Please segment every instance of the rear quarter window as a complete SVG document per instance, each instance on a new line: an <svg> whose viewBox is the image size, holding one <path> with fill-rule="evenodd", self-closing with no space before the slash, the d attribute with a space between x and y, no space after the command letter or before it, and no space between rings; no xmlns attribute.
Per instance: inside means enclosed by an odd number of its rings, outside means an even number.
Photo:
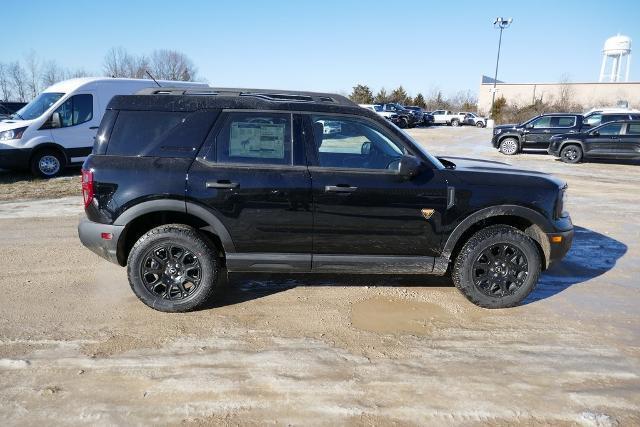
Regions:
<svg viewBox="0 0 640 427"><path fill-rule="evenodd" d="M110 135L106 152L106 155L153 157L194 157L218 113L210 111L185 112L145 111L119 111Z"/></svg>

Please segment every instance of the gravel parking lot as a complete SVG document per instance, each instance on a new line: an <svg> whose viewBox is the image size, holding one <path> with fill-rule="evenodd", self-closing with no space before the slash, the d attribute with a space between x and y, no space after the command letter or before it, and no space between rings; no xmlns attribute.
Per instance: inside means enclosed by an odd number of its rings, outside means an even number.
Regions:
<svg viewBox="0 0 640 427"><path fill-rule="evenodd" d="M125 270L110 264L82 247L75 232L82 205L78 196L49 201L16 200L21 186L4 176L0 186L0 211L0 248L5 286L0 296L0 417L3 425L219 424L364 425L512 425L640 425L640 226L640 163L604 162L567 165L540 153L505 157L490 146L491 129L435 127L409 131L433 153L505 161L519 167L553 173L569 182L569 209L577 229L573 248L563 263L544 273L538 287L522 307L489 311L472 306L446 279L423 277L302 276L293 281L290 276L234 276L223 298L204 311L184 314L163 314L145 307L130 291ZM32 181L30 197L70 196L68 176L42 193Z"/></svg>

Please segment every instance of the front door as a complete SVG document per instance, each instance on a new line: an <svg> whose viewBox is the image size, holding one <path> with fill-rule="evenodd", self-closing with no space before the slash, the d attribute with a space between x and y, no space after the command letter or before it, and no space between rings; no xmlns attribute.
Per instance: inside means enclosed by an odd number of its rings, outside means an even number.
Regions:
<svg viewBox="0 0 640 427"><path fill-rule="evenodd" d="M524 133L524 141L523 148L539 149L546 148L544 142L550 138L551 132L551 116L543 116L527 124Z"/></svg>
<svg viewBox="0 0 640 427"><path fill-rule="evenodd" d="M407 145L387 129L374 121L357 116L339 115L306 115L308 134L313 134L307 140L313 190L314 226L313 260L315 269L324 254L438 257L440 244L440 224L446 208L446 194L447 186L440 170L428 166L417 176L409 180L398 175L398 162L403 155L415 155Z"/></svg>
<svg viewBox="0 0 640 427"><path fill-rule="evenodd" d="M51 133L54 141L65 149L68 161L71 163L78 163L83 161L90 153L94 144L94 140L100 121L97 105L97 101L93 95L89 93L80 93L70 97L65 101L54 111L53 115L57 115L59 121L51 122L58 126L51 129Z"/></svg>
<svg viewBox="0 0 640 427"><path fill-rule="evenodd" d="M236 270L262 270L295 269L305 271L310 269L312 237L311 184L304 154L304 144L295 134L291 113L275 112L231 112L223 113L189 172L187 200L203 204L218 217L229 233L235 247L236 254L227 254L227 264L235 263Z"/></svg>

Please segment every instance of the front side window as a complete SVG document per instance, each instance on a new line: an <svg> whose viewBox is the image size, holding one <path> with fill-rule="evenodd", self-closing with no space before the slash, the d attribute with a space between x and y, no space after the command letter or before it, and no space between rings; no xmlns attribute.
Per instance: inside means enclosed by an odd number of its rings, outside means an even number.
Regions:
<svg viewBox="0 0 640 427"><path fill-rule="evenodd" d="M238 163L259 164L292 165L292 144L291 115L286 113L231 113L216 138L216 154L218 163Z"/></svg>
<svg viewBox="0 0 640 427"><path fill-rule="evenodd" d="M571 116L552 116L550 122L552 128L565 128L572 127L574 126L576 122L576 118Z"/></svg>
<svg viewBox="0 0 640 427"><path fill-rule="evenodd" d="M31 120L41 116L45 112L65 94L63 93L43 92L34 99L15 113L16 118L26 120Z"/></svg>
<svg viewBox="0 0 640 427"><path fill-rule="evenodd" d="M619 123L613 123L611 124L602 126L598 130L599 135L619 135L623 126L623 124Z"/></svg>
<svg viewBox="0 0 640 427"><path fill-rule="evenodd" d="M319 166L335 168L373 169L392 170L397 169L397 163L406 152L404 147L386 136L372 124L364 120L351 117L329 116L312 116L315 147Z"/></svg>
<svg viewBox="0 0 640 427"><path fill-rule="evenodd" d="M546 117L541 117L535 120L530 123L533 128L549 128L551 123L551 117L549 116L544 116Z"/></svg>
<svg viewBox="0 0 640 427"><path fill-rule="evenodd" d="M623 115L606 115L602 117L602 121L603 125L605 123L622 120L628 120L629 116L625 114Z"/></svg>
<svg viewBox="0 0 640 427"><path fill-rule="evenodd" d="M60 123L60 127L68 127L78 125L90 121L93 117L93 97L89 94L82 94L78 95L74 95L68 99L53 112L59 114Z"/></svg>
<svg viewBox="0 0 640 427"><path fill-rule="evenodd" d="M590 116L585 120L585 124L589 125L590 126L597 126L601 124L602 120L602 114L595 114Z"/></svg>

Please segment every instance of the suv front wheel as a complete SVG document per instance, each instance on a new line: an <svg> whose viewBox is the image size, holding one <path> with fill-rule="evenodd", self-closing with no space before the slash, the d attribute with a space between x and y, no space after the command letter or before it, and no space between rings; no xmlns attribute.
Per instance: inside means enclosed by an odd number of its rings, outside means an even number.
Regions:
<svg viewBox="0 0 640 427"><path fill-rule="evenodd" d="M465 296L469 300L479 306L486 308L505 308L517 305L528 296L535 287L541 270L541 259L538 249L532 239L521 231L513 227L505 225L495 225L479 231L472 236L464 245L455 261L452 272L452 278L455 285Z"/></svg>
<svg viewBox="0 0 640 427"><path fill-rule="evenodd" d="M183 312L197 309L210 299L219 286L219 261L213 246L192 227L178 224L170 224L154 228L146 233L135 243L128 257L127 269L130 286L138 298L149 307L164 312Z"/></svg>
<svg viewBox="0 0 640 427"><path fill-rule="evenodd" d="M519 149L519 144L517 138L506 138L501 141L499 147L499 151L506 155L514 155L518 153Z"/></svg>

